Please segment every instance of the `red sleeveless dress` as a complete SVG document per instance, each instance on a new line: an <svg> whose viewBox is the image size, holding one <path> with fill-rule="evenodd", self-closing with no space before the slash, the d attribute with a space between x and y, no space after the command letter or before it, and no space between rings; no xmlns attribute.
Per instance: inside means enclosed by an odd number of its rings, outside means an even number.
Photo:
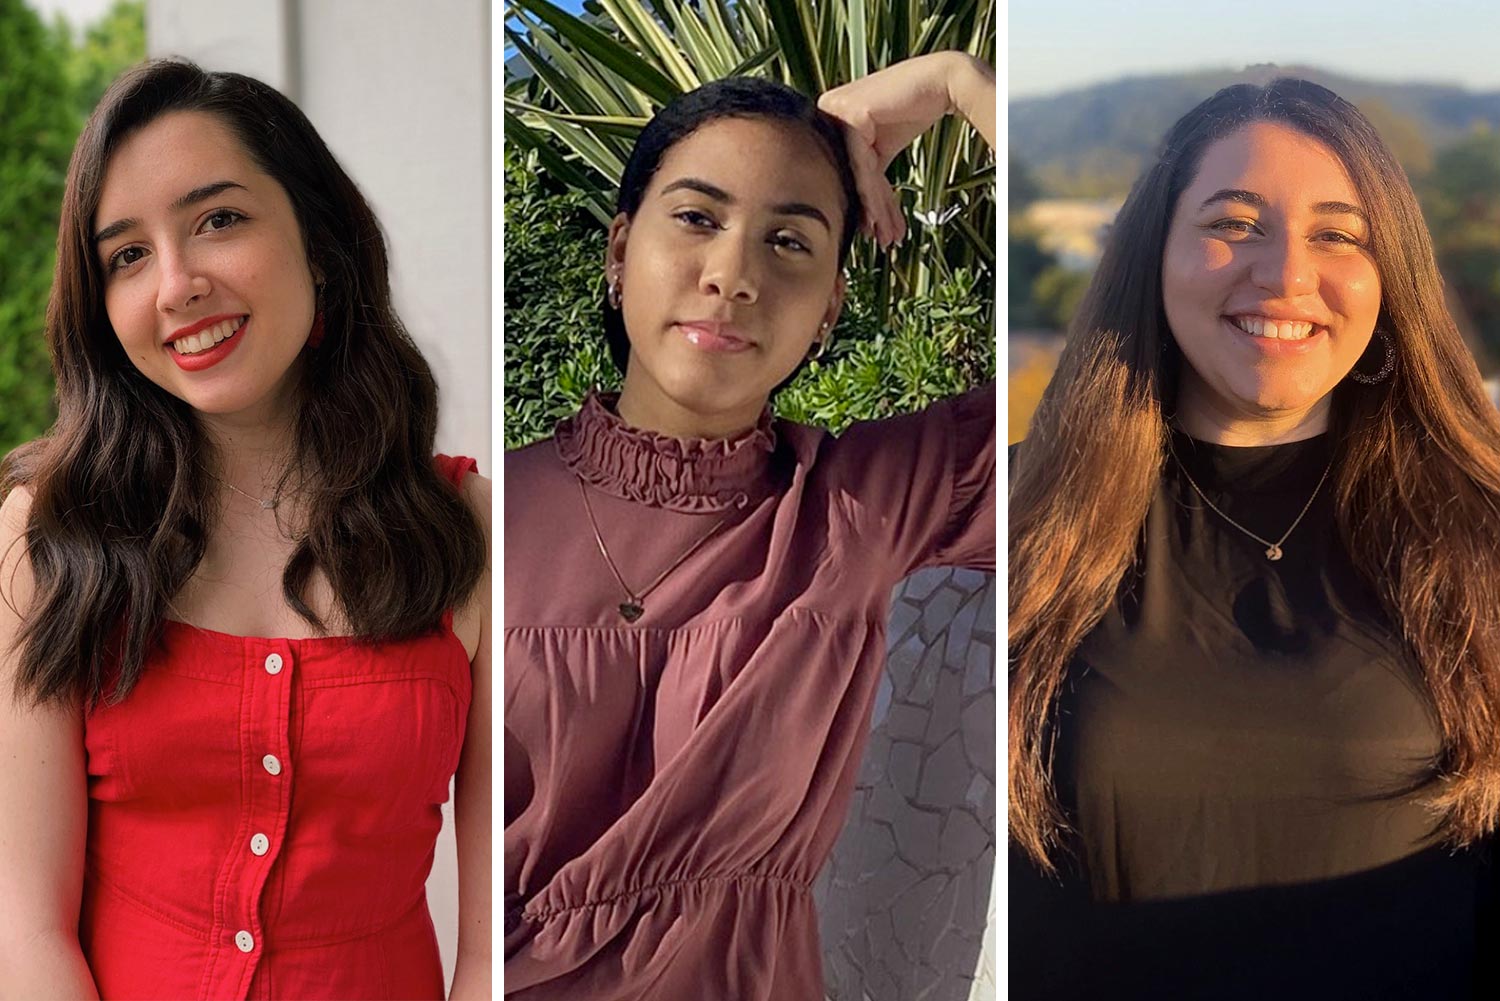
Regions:
<svg viewBox="0 0 1500 1001"><path fill-rule="evenodd" d="M449 612L440 631L375 647L338 637L291 639L233 636L172 621L137 686L120 705L98 707L85 720L90 815L79 939L103 999L435 998L444 995L444 977L424 891L451 779L459 762L471 692L470 658L452 630ZM477 466L472 459L437 456L434 463L456 485Z"/></svg>

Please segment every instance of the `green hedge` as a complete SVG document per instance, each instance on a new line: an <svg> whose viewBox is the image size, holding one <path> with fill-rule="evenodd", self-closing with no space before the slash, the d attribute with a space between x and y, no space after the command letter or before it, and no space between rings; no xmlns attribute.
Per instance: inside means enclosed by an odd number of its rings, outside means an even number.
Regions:
<svg viewBox="0 0 1500 1001"><path fill-rule="evenodd" d="M504 154L505 380L503 410L505 447L517 448L550 435L557 420L575 411L590 388L618 389L619 378L611 362L600 323L606 233L586 208L585 196L569 192L538 171L536 155L507 147ZM773 402L779 416L840 431L854 421L905 413L995 378L994 298L989 279L961 270L930 294L898 302L891 325L877 321L873 275L854 273L829 356L810 365Z"/></svg>

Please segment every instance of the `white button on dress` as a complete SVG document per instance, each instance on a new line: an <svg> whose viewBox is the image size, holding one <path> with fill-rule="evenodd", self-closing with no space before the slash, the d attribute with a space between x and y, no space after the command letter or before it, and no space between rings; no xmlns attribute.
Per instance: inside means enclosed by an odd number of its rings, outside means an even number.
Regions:
<svg viewBox="0 0 1500 1001"><path fill-rule="evenodd" d="M263 766L268 773L273 776L279 775L282 769L281 763L275 755L268 754L263 757L262 762Z"/></svg>
<svg viewBox="0 0 1500 1001"><path fill-rule="evenodd" d="M269 846L269 840L265 834L261 833L257 833L252 838L250 842L250 850L257 856L263 856L267 853Z"/></svg>
<svg viewBox="0 0 1500 1001"><path fill-rule="evenodd" d="M235 943L237 947L241 952L248 953L252 951L255 945L253 936L246 930L239 930L235 936Z"/></svg>
<svg viewBox="0 0 1500 1001"><path fill-rule="evenodd" d="M271 653L266 659L264 663L265 669L268 674L275 675L279 674L283 666L283 659L278 653Z"/></svg>

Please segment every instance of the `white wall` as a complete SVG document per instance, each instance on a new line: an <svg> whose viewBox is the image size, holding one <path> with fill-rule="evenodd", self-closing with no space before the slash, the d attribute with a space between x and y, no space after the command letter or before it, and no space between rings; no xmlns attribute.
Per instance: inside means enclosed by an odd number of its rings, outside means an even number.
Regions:
<svg viewBox="0 0 1500 1001"><path fill-rule="evenodd" d="M421 3L398 0L147 0L146 21L148 54L185 56L209 70L244 72L278 88L300 106L369 201L386 232L396 308L435 372L442 395L437 450L476 457L482 474L492 474L490 403L490 5L484 0L443 0ZM450 803L427 892L447 974L451 981L457 935L457 872Z"/></svg>

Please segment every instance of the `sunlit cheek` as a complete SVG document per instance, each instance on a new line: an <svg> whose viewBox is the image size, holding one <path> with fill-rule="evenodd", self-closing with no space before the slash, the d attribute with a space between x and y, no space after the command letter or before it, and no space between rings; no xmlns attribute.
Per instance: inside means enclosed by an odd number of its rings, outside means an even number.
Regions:
<svg viewBox="0 0 1500 1001"><path fill-rule="evenodd" d="M1236 256L1234 246L1219 240L1202 240L1199 245L1199 265L1203 271L1211 273L1222 271L1233 266Z"/></svg>
<svg viewBox="0 0 1500 1001"><path fill-rule="evenodd" d="M1373 324L1379 312L1382 290L1378 274L1367 262L1360 260L1337 265L1325 270L1324 295L1329 301L1330 308L1356 322Z"/></svg>

